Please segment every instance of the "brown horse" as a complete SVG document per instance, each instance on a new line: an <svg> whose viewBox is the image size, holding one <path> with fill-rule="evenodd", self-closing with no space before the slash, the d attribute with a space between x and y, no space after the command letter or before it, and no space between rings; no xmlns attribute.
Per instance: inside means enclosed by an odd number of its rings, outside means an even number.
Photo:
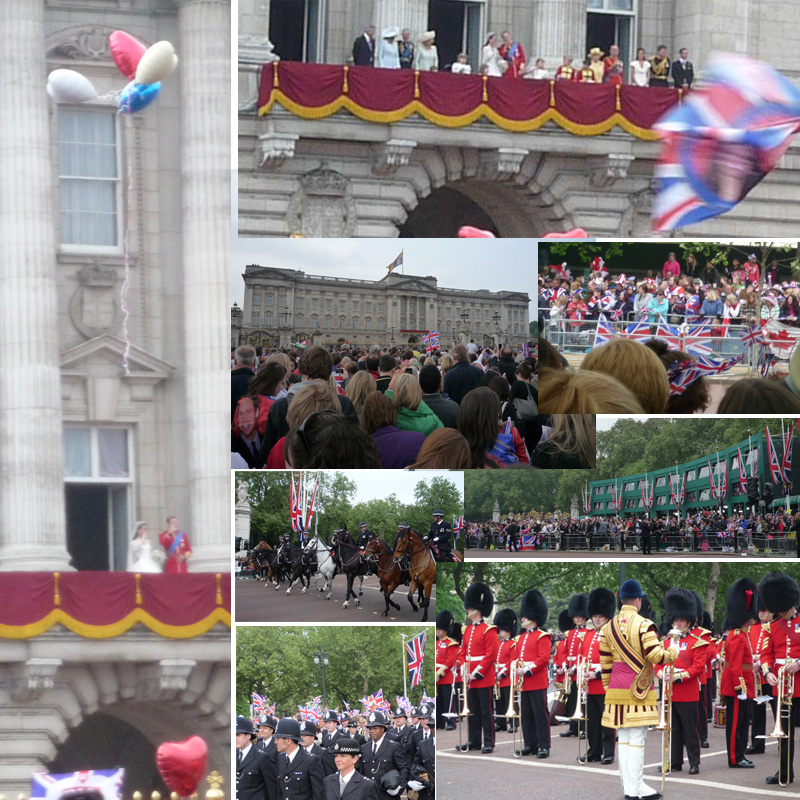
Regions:
<svg viewBox="0 0 800 800"><path fill-rule="evenodd" d="M363 559L379 578L382 592L385 600L385 610L380 616L387 617L390 605L399 611L401 607L390 599L392 594L397 587L403 583L403 571L393 558L393 553L390 547L378 537L374 537L364 546ZM417 612L418 608L409 597L413 610Z"/></svg>
<svg viewBox="0 0 800 800"><path fill-rule="evenodd" d="M279 566L277 562L277 551L273 548L265 541L260 541L251 552L251 556L255 559L261 569L265 571L265 577L264 581L266 589L271 579L275 584L275 590L277 591L282 581L282 577Z"/></svg>
<svg viewBox="0 0 800 800"><path fill-rule="evenodd" d="M420 588L424 594L420 604L423 608L422 622L427 622L432 588L436 581L436 562L430 550L422 541L418 533L409 527L399 534L394 549L393 559L396 565L405 555L410 559L409 573L410 581L408 600L416 611L416 606L413 600L414 593Z"/></svg>

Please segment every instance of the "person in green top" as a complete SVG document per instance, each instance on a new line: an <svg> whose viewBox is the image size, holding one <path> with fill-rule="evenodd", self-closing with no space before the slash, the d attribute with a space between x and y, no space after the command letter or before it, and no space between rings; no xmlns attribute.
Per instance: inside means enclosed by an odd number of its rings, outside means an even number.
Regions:
<svg viewBox="0 0 800 800"><path fill-rule="evenodd" d="M397 411L397 426L400 430L421 432L427 436L435 430L444 426L442 422L422 399L422 390L418 381L413 375L403 373L395 375L392 388L386 390L385 395L392 400Z"/></svg>

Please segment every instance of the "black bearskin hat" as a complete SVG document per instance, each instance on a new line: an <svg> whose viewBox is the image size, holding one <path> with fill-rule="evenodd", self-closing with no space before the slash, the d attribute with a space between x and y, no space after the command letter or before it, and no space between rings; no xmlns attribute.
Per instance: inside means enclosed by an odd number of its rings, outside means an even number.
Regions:
<svg viewBox="0 0 800 800"><path fill-rule="evenodd" d="M474 582L466 589L465 594L464 605L465 609L473 608L480 610L481 615L485 618L490 615L494 604L494 598L491 589L485 584L481 582Z"/></svg>
<svg viewBox="0 0 800 800"><path fill-rule="evenodd" d="M530 590L523 596L520 611L520 619L525 618L536 622L538 628L544 628L548 617L548 605L543 595L537 590Z"/></svg>
<svg viewBox="0 0 800 800"><path fill-rule="evenodd" d="M792 608L800 608L800 587L791 577L779 571L775 571L764 576L758 586L759 598L761 607L767 609L776 615L787 612Z"/></svg>
<svg viewBox="0 0 800 800"><path fill-rule="evenodd" d="M703 619L704 607L704 602L701 596L698 592L694 590L690 590L691 594L695 597L697 607L695 620L698 622Z"/></svg>
<svg viewBox="0 0 800 800"><path fill-rule="evenodd" d="M514 638L517 634L517 617L514 611L509 608L504 608L497 612L494 618L493 623L498 629L506 631L510 633L511 638Z"/></svg>
<svg viewBox="0 0 800 800"><path fill-rule="evenodd" d="M665 594L665 609L664 622L672 627L675 618L685 619L692 625L697 621L697 607L695 593L689 590L678 587L673 587Z"/></svg>
<svg viewBox="0 0 800 800"><path fill-rule="evenodd" d="M454 619L453 615L450 611L443 609L437 613L435 624L436 629L441 629L447 631L449 635Z"/></svg>
<svg viewBox="0 0 800 800"><path fill-rule="evenodd" d="M561 632L566 633L570 630L574 629L575 625L570 617L566 608L559 611L558 622L558 627Z"/></svg>
<svg viewBox="0 0 800 800"><path fill-rule="evenodd" d="M758 618L758 587L751 578L740 578L731 585L726 597L726 617L723 627L724 631L740 628L751 620ZM797 584L792 581L796 589Z"/></svg>
<svg viewBox="0 0 800 800"><path fill-rule="evenodd" d="M590 618L596 615L600 615L609 620L614 617L615 609L615 596L612 591L602 587L594 588L589 594L587 605L588 617Z"/></svg>
<svg viewBox="0 0 800 800"><path fill-rule="evenodd" d="M584 593L571 595L568 605L568 612L571 619L578 617L582 617L586 619L589 617L587 605L588 601L588 595Z"/></svg>
<svg viewBox="0 0 800 800"><path fill-rule="evenodd" d="M702 626L703 628L709 631L713 631L714 623L709 612L706 610L703 611Z"/></svg>

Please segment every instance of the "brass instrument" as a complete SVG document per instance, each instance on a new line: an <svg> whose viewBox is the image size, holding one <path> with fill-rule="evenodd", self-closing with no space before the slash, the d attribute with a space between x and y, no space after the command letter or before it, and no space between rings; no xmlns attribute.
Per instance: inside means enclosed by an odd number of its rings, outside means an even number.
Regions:
<svg viewBox="0 0 800 800"><path fill-rule="evenodd" d="M471 677L470 669L468 664L464 663L462 666L462 686L463 698L462 709L459 715L461 717L473 715L468 708L468 700L467 696Z"/></svg>
<svg viewBox="0 0 800 800"><path fill-rule="evenodd" d="M778 687L775 723L773 730L769 734L761 735L755 738L775 738L779 740L788 738L788 731L791 727L792 701L794 693L794 685L795 673L787 673L787 668L791 662L788 656L789 643L787 639L787 663L781 666L776 673L778 681L777 686ZM778 778L779 786L787 786L789 782L789 775L782 776L779 761Z"/></svg>
<svg viewBox="0 0 800 800"><path fill-rule="evenodd" d="M521 695L523 684L525 668L525 663L522 659L518 659L511 662L511 678L509 704L505 716L512 730L512 752L515 758L521 757L521 741L519 753L516 744L517 732L519 728L519 714L515 708L521 705Z"/></svg>
<svg viewBox="0 0 800 800"><path fill-rule="evenodd" d="M716 675L716 692L714 705L713 724L715 728L726 728L726 707L722 704L721 693L721 682L722 666L724 662L724 641L723 641L715 671Z"/></svg>
<svg viewBox="0 0 800 800"><path fill-rule="evenodd" d="M669 676L662 687L660 707L659 722L655 729L662 731L661 795L664 795L666 775L671 771L671 739L672 717L672 700L674 684L675 662L664 667L669 671ZM675 642L681 637L682 632L673 627L667 635Z"/></svg>
<svg viewBox="0 0 800 800"><path fill-rule="evenodd" d="M441 715L450 721L459 716L458 712L453 710L454 698L455 700L457 685L455 681L458 671L456 666L450 667L454 678L454 681L451 687L451 695L448 710ZM462 735L461 730L461 724L458 725L459 731L459 744L457 748L460 752L462 743L461 740Z"/></svg>
<svg viewBox="0 0 800 800"><path fill-rule="evenodd" d="M579 657L577 662L576 677L577 697L576 708L570 720L578 722L578 762L583 764L587 763L588 741L588 737L583 740L584 760L581 762L581 744L582 740L580 735L581 723L586 723L586 711L588 688L587 659Z"/></svg>

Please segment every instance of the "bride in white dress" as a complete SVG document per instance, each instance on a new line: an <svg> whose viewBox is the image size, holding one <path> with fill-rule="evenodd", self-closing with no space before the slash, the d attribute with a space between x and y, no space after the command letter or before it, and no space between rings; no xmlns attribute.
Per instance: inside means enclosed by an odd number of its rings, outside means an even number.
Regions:
<svg viewBox="0 0 800 800"><path fill-rule="evenodd" d="M134 534L129 546L127 571L141 573L162 573L162 566L155 560L152 548L152 544L149 538L149 531L147 523L143 521L135 523ZM161 555L160 551L154 555Z"/></svg>

